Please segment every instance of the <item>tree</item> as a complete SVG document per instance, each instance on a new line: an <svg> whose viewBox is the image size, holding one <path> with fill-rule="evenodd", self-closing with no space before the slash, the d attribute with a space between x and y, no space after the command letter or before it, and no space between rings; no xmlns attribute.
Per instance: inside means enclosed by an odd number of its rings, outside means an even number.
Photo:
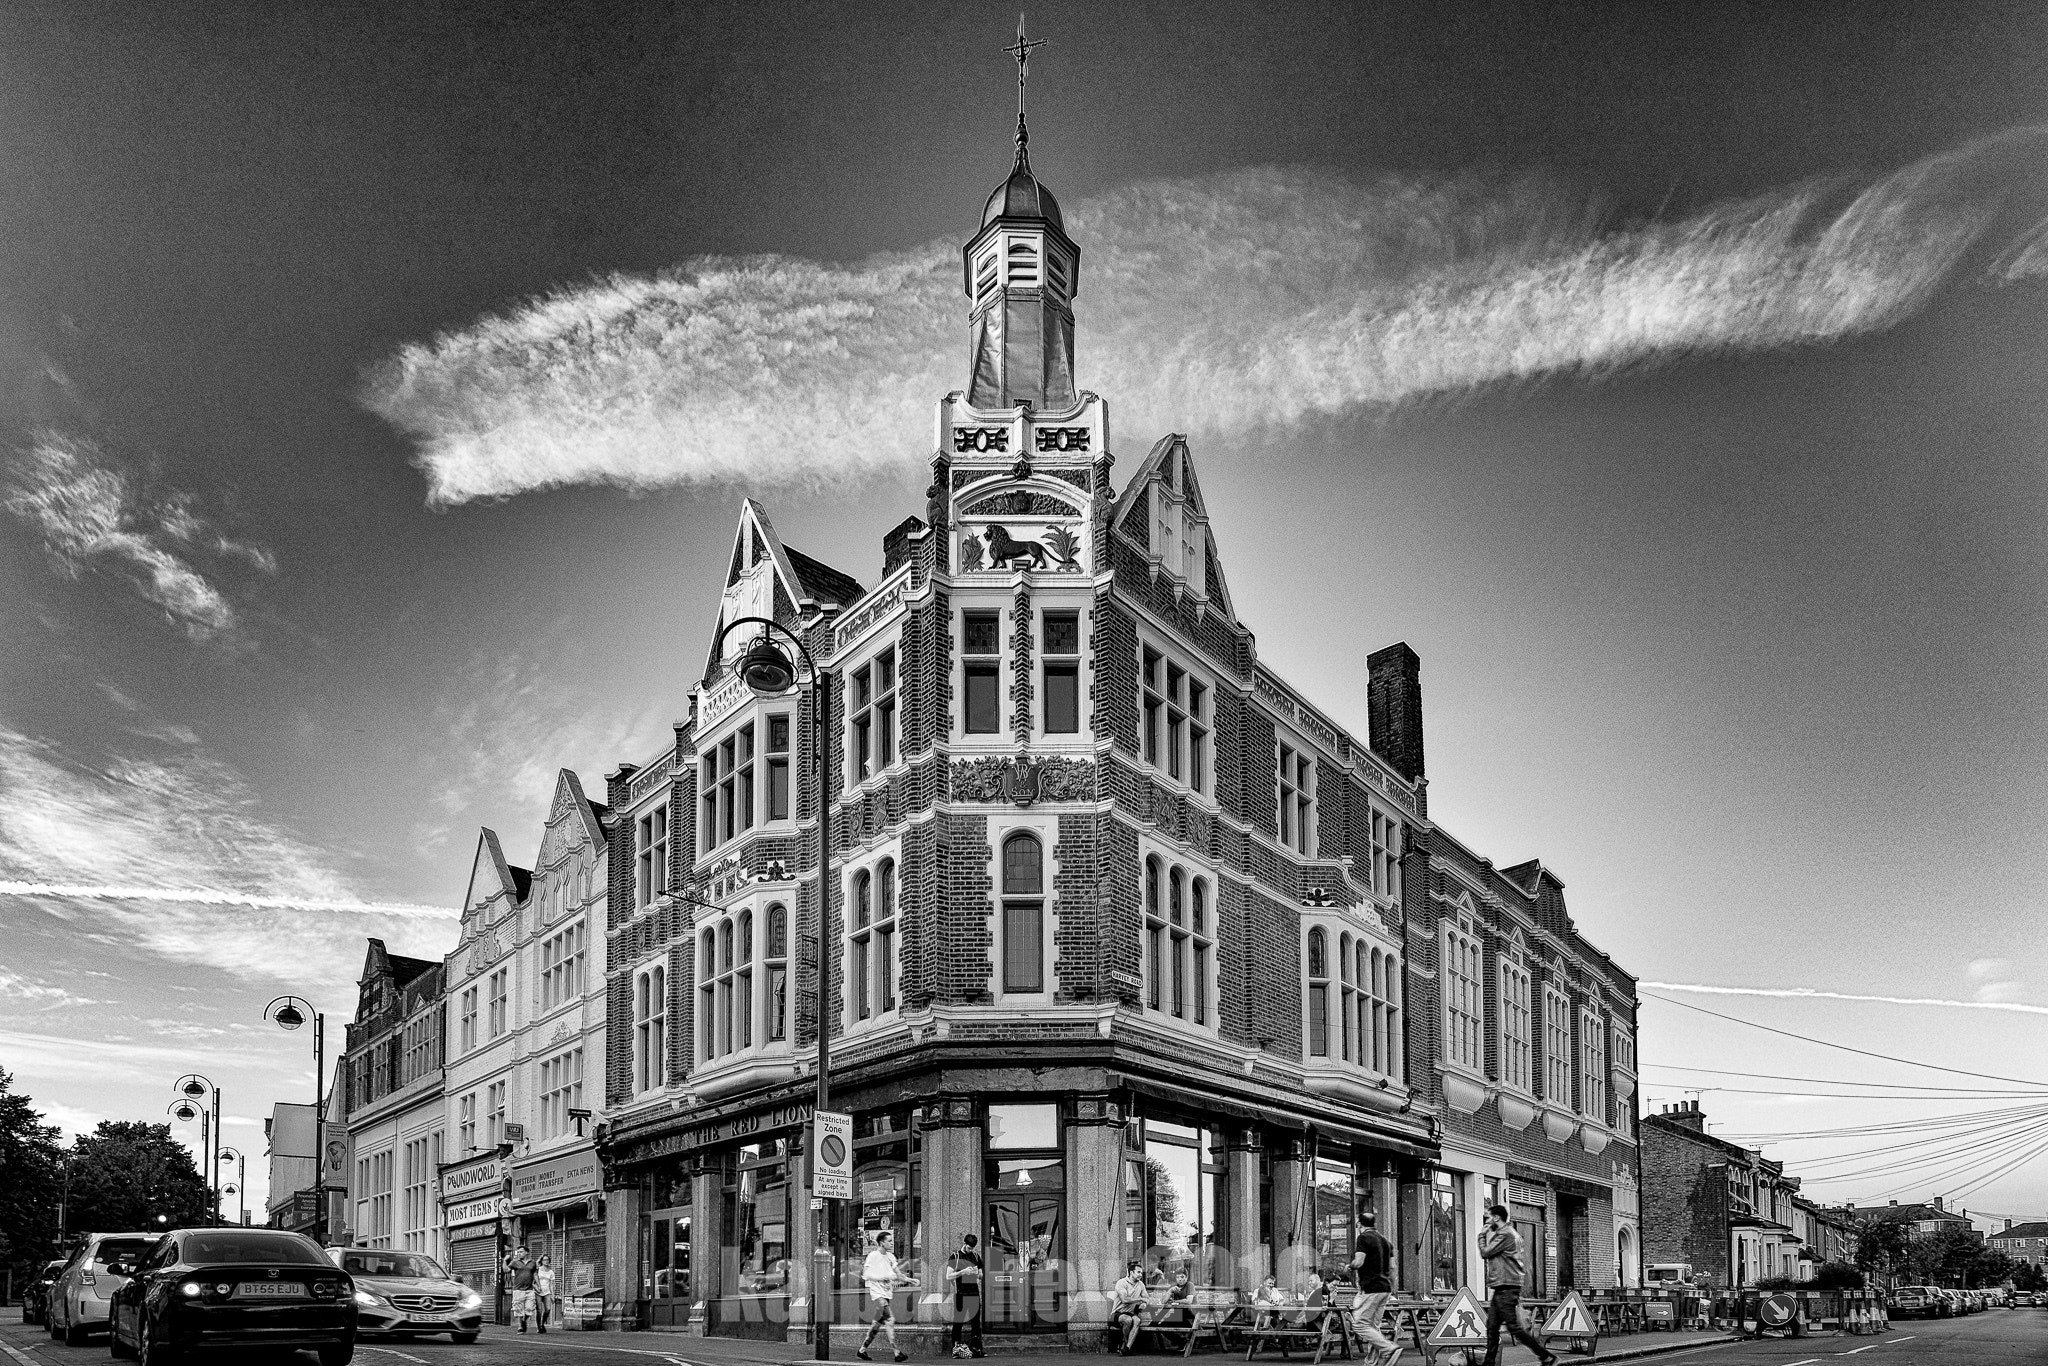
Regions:
<svg viewBox="0 0 2048 1366"><path fill-rule="evenodd" d="M2011 1277L2015 1289L2027 1291L2041 1291L2048 1290L2048 1271L2038 1264L2022 1261L2014 1262Z"/></svg>
<svg viewBox="0 0 2048 1366"><path fill-rule="evenodd" d="M45 1123L27 1095L12 1094L13 1076L0 1068L0 1264L11 1268L17 1285L32 1277L43 1262L56 1255L56 1204L60 1187L62 1159L58 1129Z"/></svg>
<svg viewBox="0 0 2048 1366"><path fill-rule="evenodd" d="M1864 1222L1860 1228L1856 1258L1857 1265L1866 1270L1882 1273L1889 1280L1906 1264L1908 1251L1913 1247L1913 1239L1903 1224L1895 1220L1874 1219Z"/></svg>
<svg viewBox="0 0 2048 1366"><path fill-rule="evenodd" d="M137 1121L101 1121L93 1135L79 1135L72 1149L68 1227L71 1232L164 1230L205 1223L208 1203L206 1185L189 1152L173 1138L168 1124Z"/></svg>

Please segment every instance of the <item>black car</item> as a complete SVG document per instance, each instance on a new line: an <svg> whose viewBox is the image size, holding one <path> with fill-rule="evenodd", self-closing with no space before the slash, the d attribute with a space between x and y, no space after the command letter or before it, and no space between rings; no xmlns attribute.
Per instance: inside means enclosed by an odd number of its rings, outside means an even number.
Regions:
<svg viewBox="0 0 2048 1366"><path fill-rule="evenodd" d="M346 1366L354 1354L358 1312L354 1282L303 1235L276 1230L241 1228L198 1228L168 1233L136 1265L119 1268L132 1278L116 1292L110 1314L112 1355L140 1358L144 1366L158 1366L185 1357L207 1362L200 1349L234 1347L316 1348L323 1366Z"/></svg>
<svg viewBox="0 0 2048 1366"><path fill-rule="evenodd" d="M47 1262L38 1277L24 1288L21 1299L22 1323L42 1324L47 1322L49 1293L58 1276L67 1264L63 1258Z"/></svg>

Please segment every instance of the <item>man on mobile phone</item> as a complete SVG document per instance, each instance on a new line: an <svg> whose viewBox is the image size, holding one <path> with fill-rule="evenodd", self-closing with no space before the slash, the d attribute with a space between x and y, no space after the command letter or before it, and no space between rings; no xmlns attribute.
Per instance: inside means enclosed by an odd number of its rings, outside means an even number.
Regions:
<svg viewBox="0 0 2048 1366"><path fill-rule="evenodd" d="M1485 1366L1498 1366L1500 1331L1505 1326L1512 1337L1535 1352L1542 1366L1556 1366L1557 1358L1540 1339L1528 1331L1522 1321L1520 1304L1524 1275L1521 1238L1510 1224L1507 1207L1496 1204L1487 1210L1478 1246L1486 1266L1486 1280L1490 1295L1488 1311Z"/></svg>

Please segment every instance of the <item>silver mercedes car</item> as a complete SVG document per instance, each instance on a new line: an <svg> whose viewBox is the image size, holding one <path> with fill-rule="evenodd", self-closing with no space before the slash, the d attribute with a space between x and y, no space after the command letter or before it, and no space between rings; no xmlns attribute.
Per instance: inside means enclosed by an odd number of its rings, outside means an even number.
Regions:
<svg viewBox="0 0 2048 1366"><path fill-rule="evenodd" d="M368 1248L332 1249L331 1258L355 1280L359 1335L418 1336L448 1332L456 1343L474 1343L481 1332L483 1299L476 1291L451 1278L433 1258L418 1253Z"/></svg>

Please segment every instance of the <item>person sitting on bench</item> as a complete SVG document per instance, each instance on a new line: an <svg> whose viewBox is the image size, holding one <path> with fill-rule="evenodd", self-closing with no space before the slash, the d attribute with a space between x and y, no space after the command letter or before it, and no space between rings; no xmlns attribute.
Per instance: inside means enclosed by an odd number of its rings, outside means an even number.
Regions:
<svg viewBox="0 0 2048 1366"><path fill-rule="evenodd" d="M1285 1304L1286 1298L1277 1286L1277 1278L1269 1273L1251 1296L1250 1302L1254 1312L1254 1328L1266 1328L1276 1319L1275 1311Z"/></svg>
<svg viewBox="0 0 2048 1366"><path fill-rule="evenodd" d="M1144 1325L1146 1310L1146 1292L1141 1263L1130 1261L1125 1276L1113 1284L1110 1322L1112 1333L1117 1336L1116 1350L1121 1355L1128 1355L1134 1347L1140 1330Z"/></svg>

